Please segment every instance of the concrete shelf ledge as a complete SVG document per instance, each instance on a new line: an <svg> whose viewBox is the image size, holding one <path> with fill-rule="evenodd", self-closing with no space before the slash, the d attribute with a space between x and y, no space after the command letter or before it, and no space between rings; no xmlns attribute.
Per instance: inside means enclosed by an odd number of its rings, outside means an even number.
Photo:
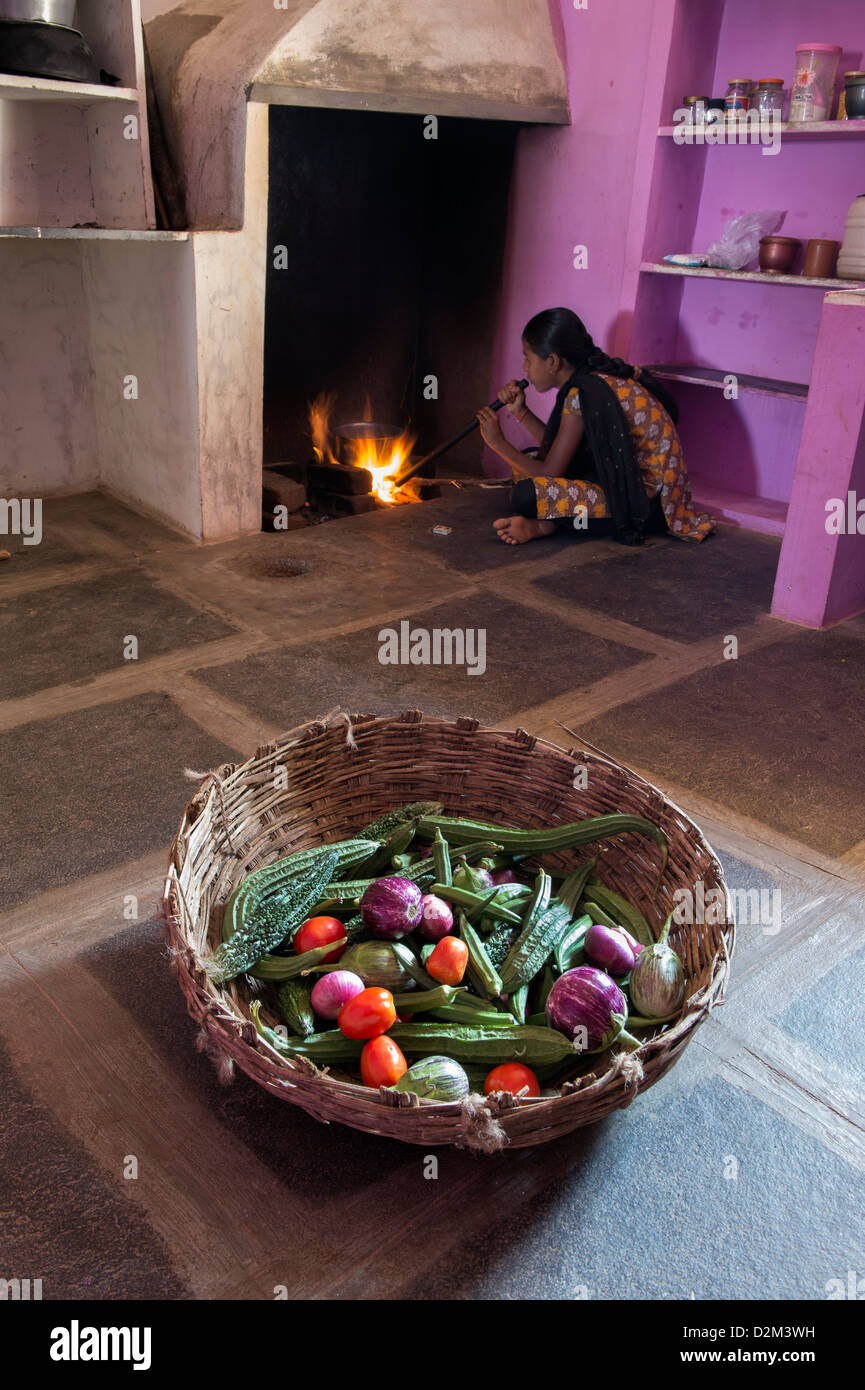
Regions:
<svg viewBox="0 0 865 1390"><path fill-rule="evenodd" d="M813 278L800 275L770 274L759 272L736 271L710 267L687 267L644 261L640 268L642 273L761 283L771 285L788 285L811 289L830 290L848 290L865 288L865 283L858 281L850 281L833 278Z"/></svg>
<svg viewBox="0 0 865 1390"><path fill-rule="evenodd" d="M782 137L814 138L825 139L838 138L842 139L865 138L865 119L812 122L782 123L780 129ZM707 127L703 125L684 126L678 125L661 125L658 130L659 137L673 137L677 131L684 128L689 130L692 136L706 133ZM725 140L724 144L734 144L739 142ZM709 130L715 128L710 125Z"/></svg>
<svg viewBox="0 0 865 1390"><path fill-rule="evenodd" d="M646 368L659 378L718 389L724 389L728 375L736 374L738 390L746 393L800 401L804 404L808 395L808 385L736 372L734 368L723 370L684 363L680 364L668 364L650 365Z"/></svg>
<svg viewBox="0 0 865 1390"><path fill-rule="evenodd" d="M0 239L13 240L27 239L70 240L99 240L161 242L187 242L191 234L186 231L92 228L20 227L8 226L0 228Z"/></svg>
<svg viewBox="0 0 865 1390"><path fill-rule="evenodd" d="M0 74L0 100L50 101L85 106L104 101L138 102L138 93L136 89L96 84L75 83L61 80L8 74Z"/></svg>

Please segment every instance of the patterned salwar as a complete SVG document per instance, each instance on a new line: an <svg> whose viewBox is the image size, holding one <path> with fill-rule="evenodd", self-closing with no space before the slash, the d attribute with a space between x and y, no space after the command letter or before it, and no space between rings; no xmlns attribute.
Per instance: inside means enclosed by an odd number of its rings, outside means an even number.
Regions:
<svg viewBox="0 0 865 1390"><path fill-rule="evenodd" d="M715 530L716 522L711 515L694 511L681 444L674 422L659 401L635 380L600 374L602 379L614 390L629 424L644 485L650 498L658 495L669 531L680 539L701 541ZM592 480L535 476L532 480L535 488L538 520L559 520L584 515L595 520L610 516L605 494L598 483ZM568 393L562 413L580 413L579 390L575 387Z"/></svg>

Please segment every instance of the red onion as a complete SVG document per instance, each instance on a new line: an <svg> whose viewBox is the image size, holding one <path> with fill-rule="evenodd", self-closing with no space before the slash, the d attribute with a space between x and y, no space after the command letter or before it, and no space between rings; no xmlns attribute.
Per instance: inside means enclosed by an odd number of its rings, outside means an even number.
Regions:
<svg viewBox="0 0 865 1390"><path fill-rule="evenodd" d="M506 868L493 871L491 876L493 884L497 886L506 883L513 883L520 884L524 881L518 877L515 871L511 868Z"/></svg>
<svg viewBox="0 0 865 1390"><path fill-rule="evenodd" d="M386 940L398 940L413 930L420 922L423 911L423 896L418 885L408 879L397 876L387 876L377 880L366 889L360 904L363 921L374 937Z"/></svg>
<svg viewBox="0 0 865 1390"><path fill-rule="evenodd" d="M313 1011L323 1018L331 1020L336 1018L343 1006L352 998L366 988L364 981L356 974L347 970L338 970L322 975L313 986L310 998Z"/></svg>
<svg viewBox="0 0 865 1390"><path fill-rule="evenodd" d="M634 965L636 957L629 935L621 928L612 928L599 924L594 924L589 928L585 941L585 954L591 964L607 971L613 975L625 975Z"/></svg>
<svg viewBox="0 0 865 1390"><path fill-rule="evenodd" d="M628 1012L625 998L616 983L604 971L588 966L581 966L564 973L553 985L546 1003L546 1016L548 1024L580 1044L579 1050L593 1052L602 1050L611 1045L622 1031Z"/></svg>
<svg viewBox="0 0 865 1390"><path fill-rule="evenodd" d="M429 942L437 942L445 936L451 933L453 928L453 914L449 905L442 899L432 894L427 894L422 897L423 907L421 922L418 929L419 935Z"/></svg>

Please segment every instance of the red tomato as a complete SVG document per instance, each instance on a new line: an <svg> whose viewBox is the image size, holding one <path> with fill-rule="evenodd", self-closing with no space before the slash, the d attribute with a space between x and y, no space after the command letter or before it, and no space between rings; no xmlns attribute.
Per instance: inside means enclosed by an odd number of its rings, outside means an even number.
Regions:
<svg viewBox="0 0 865 1390"><path fill-rule="evenodd" d="M337 1025L346 1037L357 1040L365 1040L374 1038L386 1032L396 1020L396 1012L391 992L381 987L368 987L348 1001L341 1010L337 1018Z"/></svg>
<svg viewBox="0 0 865 1390"><path fill-rule="evenodd" d="M402 1052L395 1042L384 1033L367 1042L361 1054L360 1065L364 1084L369 1087L387 1086L394 1085L407 1070L407 1062Z"/></svg>
<svg viewBox="0 0 865 1390"><path fill-rule="evenodd" d="M541 1094L539 1084L534 1072L520 1063L507 1063L494 1068L487 1076L484 1085L484 1094L488 1095L496 1091L506 1091L516 1095L523 1087L528 1086L527 1096L537 1097Z"/></svg>
<svg viewBox="0 0 865 1390"><path fill-rule="evenodd" d="M468 950L464 942L455 936L450 935L444 937L439 941L426 961L426 972L442 984L456 986L462 981L468 962Z"/></svg>
<svg viewBox="0 0 865 1390"><path fill-rule="evenodd" d="M332 941L343 939L345 935L344 924L336 918L325 916L318 916L306 920L298 930L293 940L294 950L299 954L321 947ZM346 946L341 946L323 958L323 963L328 964L338 962Z"/></svg>

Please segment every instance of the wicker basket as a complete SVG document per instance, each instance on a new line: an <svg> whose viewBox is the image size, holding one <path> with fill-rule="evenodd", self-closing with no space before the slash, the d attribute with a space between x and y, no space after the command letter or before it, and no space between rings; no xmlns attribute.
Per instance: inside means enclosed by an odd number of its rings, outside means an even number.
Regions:
<svg viewBox="0 0 865 1390"><path fill-rule="evenodd" d="M605 756L585 748L565 750L525 733L490 730L467 718L449 722L408 711L397 717L351 716L336 711L263 748L241 766L227 764L207 776L189 804L172 847L163 900L164 933L191 1016L203 1026L197 1044L211 1054L224 1080L231 1079L235 1064L269 1091L320 1119L426 1146L449 1144L489 1151L540 1144L603 1118L658 1080L673 1064L711 1007L723 996L736 933L719 862L696 825L659 790ZM669 839L669 864L657 896L652 896L660 862L656 845L634 833L603 842L597 871L605 882L637 905L657 931L676 901L675 889L721 889L724 908L719 924L674 925L671 942L685 965L686 1000L681 1019L648 1035L636 1053L609 1051L583 1060L584 1073L561 1086L560 1093L532 1100L473 1096L460 1103L431 1102L342 1080L305 1059L284 1060L259 1038L250 1017L250 981L244 975L222 987L212 984L201 965L220 939L222 908L241 877L288 851L342 839L389 808L419 799L442 801L446 812L497 822L539 827L612 812L639 813L660 825ZM549 867L570 867L585 850L544 857ZM262 1000L262 1017L272 1025L280 1021ZM587 767L587 777L573 776L577 765Z"/></svg>

